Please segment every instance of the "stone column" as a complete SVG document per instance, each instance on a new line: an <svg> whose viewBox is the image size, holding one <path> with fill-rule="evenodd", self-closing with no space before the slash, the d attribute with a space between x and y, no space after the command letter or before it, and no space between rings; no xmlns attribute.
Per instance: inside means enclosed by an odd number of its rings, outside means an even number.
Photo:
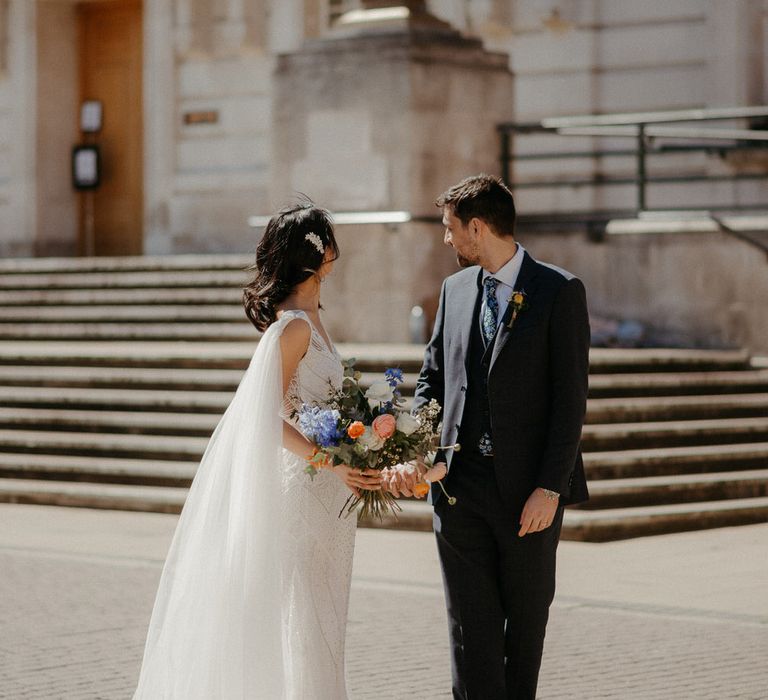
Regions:
<svg viewBox="0 0 768 700"><path fill-rule="evenodd" d="M322 205L336 211L403 210L415 217L439 217L433 200L440 192L463 177L480 171L498 172L497 123L512 118L512 76L507 67L508 55L485 52L479 40L465 37L427 11L425 2L365 2L361 8L343 15L327 37L307 41L299 51L278 56L274 77L274 105L272 127L272 198L275 208L302 191ZM433 309L441 278L456 269L454 255L441 244L443 232L437 219L434 223L411 223L392 230L379 226L339 226L344 258L339 271L329 282L329 290L335 290L343 308L328 304L332 331L343 340L407 340L407 316L415 303ZM364 293L372 289L384 296Z"/></svg>
<svg viewBox="0 0 768 700"><path fill-rule="evenodd" d="M34 243L37 233L37 185L36 181L37 97L37 50L36 31L37 3L15 0L8 7L8 28L7 67L8 75L1 100L7 100L8 114L7 121L9 133L13 135L7 149L8 158L6 163L0 166L0 173L5 185L0 193L0 208L4 212L0 221L0 254L10 256L28 256L34 254Z"/></svg>
<svg viewBox="0 0 768 700"><path fill-rule="evenodd" d="M173 8L167 0L144 0L144 70L143 75L144 105L144 248L146 255L172 253L170 226L170 204L172 199L176 141L176 84L175 45L168 37L174 37Z"/></svg>
<svg viewBox="0 0 768 700"><path fill-rule="evenodd" d="M274 53L283 53L297 50L301 45L304 37L305 17L305 11L304 2L285 2L281 0L272 0L269 10L269 50Z"/></svg>
<svg viewBox="0 0 768 700"><path fill-rule="evenodd" d="M765 69L765 55L762 50L763 42L763 23L766 13L765 0L733 0L725 3L709 2L707 19L710 36L711 73L708 88L707 106L711 107L759 104L763 98L763 77Z"/></svg>

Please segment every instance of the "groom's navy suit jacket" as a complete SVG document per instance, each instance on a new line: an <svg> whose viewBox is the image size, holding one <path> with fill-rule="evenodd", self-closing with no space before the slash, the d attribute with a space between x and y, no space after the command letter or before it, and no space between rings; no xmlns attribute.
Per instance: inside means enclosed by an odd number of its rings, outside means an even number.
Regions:
<svg viewBox="0 0 768 700"><path fill-rule="evenodd" d="M487 355L487 391L494 452L493 465L500 495L507 505L519 512L536 486L560 492L562 505L587 501L588 494L579 442L586 408L588 384L590 333L585 290L581 281L563 269L536 261L526 251L514 290L526 292L527 308L519 313L510 330L508 324L514 307L510 303ZM464 415L467 390L467 362L472 324L479 324L483 269L476 266L461 270L444 281L432 338L429 342L415 394L417 407L434 398L442 405L442 445L455 444ZM454 452L438 453L436 461L446 461L450 470ZM433 485L432 500L436 503L441 491Z"/></svg>

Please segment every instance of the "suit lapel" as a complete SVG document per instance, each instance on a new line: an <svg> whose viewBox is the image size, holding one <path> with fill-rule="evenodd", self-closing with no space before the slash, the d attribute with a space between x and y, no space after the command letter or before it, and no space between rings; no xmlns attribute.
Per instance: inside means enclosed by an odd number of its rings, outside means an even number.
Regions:
<svg viewBox="0 0 768 700"><path fill-rule="evenodd" d="M534 288L535 282L534 280L537 272L537 262L525 251L523 260L514 289L516 291L524 291L530 300ZM507 326L511 318L513 308L511 303L508 305L494 341L489 369L489 374L492 370L495 362L504 347L514 333L514 323L511 331Z"/></svg>
<svg viewBox="0 0 768 700"><path fill-rule="evenodd" d="M473 323L479 323L479 303L480 297L479 292L482 279L482 269L479 269L473 284L467 284L456 290L455 309L459 333L460 357L469 358L471 332Z"/></svg>

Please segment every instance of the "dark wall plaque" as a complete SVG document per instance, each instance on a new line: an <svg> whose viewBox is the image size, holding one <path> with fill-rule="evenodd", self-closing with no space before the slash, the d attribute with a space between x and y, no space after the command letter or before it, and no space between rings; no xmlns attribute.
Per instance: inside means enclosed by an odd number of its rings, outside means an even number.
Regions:
<svg viewBox="0 0 768 700"><path fill-rule="evenodd" d="M212 110L210 111L197 111L184 113L183 118L184 124L188 125L205 124L216 124L219 120L219 115L218 111Z"/></svg>

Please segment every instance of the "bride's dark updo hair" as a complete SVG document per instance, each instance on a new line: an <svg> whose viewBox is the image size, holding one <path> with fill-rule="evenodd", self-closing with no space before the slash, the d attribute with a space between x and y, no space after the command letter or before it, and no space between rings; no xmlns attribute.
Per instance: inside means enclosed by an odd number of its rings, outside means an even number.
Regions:
<svg viewBox="0 0 768 700"><path fill-rule="evenodd" d="M330 249L334 260L338 258L339 250L335 239L330 213L308 200L293 206L286 207L270 219L256 251L256 263L247 270L255 272L255 278L243 289L243 302L246 314L257 329L263 331L276 320L277 306L289 296L296 286L317 274L324 261L326 250Z"/></svg>

